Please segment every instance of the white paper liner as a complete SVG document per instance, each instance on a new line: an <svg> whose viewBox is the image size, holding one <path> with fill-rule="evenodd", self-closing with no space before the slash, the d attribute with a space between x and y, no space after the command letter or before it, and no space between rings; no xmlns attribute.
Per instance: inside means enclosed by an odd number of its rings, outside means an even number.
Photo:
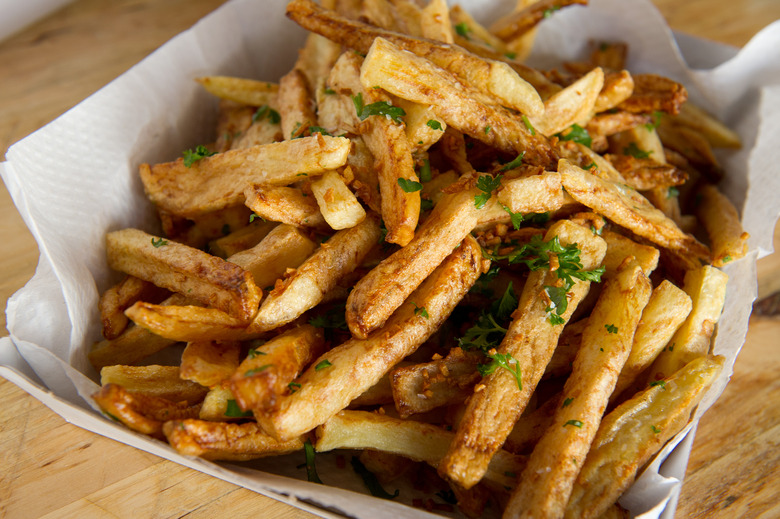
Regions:
<svg viewBox="0 0 780 519"><path fill-rule="evenodd" d="M104 235L109 231L130 226L153 230L159 226L136 173L139 163L169 160L184 150L211 139L216 102L191 79L204 74L226 74L275 81L291 67L305 33L283 16L285 0L233 0L166 44L162 48L64 115L11 147L0 172L19 211L38 244L41 256L35 277L9 300L6 312L10 338L0 339L0 374L26 390L71 423L311 511L325 517L333 517L325 508L355 517L433 517L426 512L356 493L255 471L242 466L212 463L179 455L168 446L115 425L93 410L89 395L97 389L96 374L85 354L100 335L96 308L98 294L118 278L105 265ZM780 211L779 150L775 143L780 123L780 61L775 58L780 39L780 21L767 27L739 52L727 46L682 35L677 42L649 0L593 0L588 8L574 7L559 11L541 25L531 62L547 66L581 58L590 40L620 40L630 44L628 68L634 72L653 72L674 78L687 86L693 101L716 114L740 134L745 145L743 150L719 155L729 175L722 185L742 213L744 226L751 235L751 254L725 268L730 276L727 301L713 350L728 359L723 375L698 408L697 417L712 404L725 387L746 334L751 305L756 293L755 259L771 252L774 223ZM620 502L642 517L672 517L693 439L694 423L667 446ZM475 0L458 2L484 22L506 11L508 3Z"/></svg>

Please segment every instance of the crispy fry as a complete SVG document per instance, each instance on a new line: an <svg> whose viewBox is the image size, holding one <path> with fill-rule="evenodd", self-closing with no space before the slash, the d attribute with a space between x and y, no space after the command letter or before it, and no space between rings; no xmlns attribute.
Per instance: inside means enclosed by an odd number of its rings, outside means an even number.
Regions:
<svg viewBox="0 0 780 519"><path fill-rule="evenodd" d="M220 98L243 104L257 107L269 104L275 98L276 94L279 89L279 85L267 82L227 76L205 76L196 79L208 92Z"/></svg>
<svg viewBox="0 0 780 519"><path fill-rule="evenodd" d="M559 167L563 185L570 195L596 212L605 216L616 223L653 242L688 257L709 262L709 250L692 236L682 232L675 223L654 207L643 197L635 191L610 181L603 180L573 165L565 160L560 160Z"/></svg>
<svg viewBox="0 0 780 519"><path fill-rule="evenodd" d="M659 188L664 189L683 184L688 178L687 173L675 166L658 162L652 158L639 158L627 155L619 155L607 154L605 156L621 174L629 186L637 190L649 190Z"/></svg>
<svg viewBox="0 0 780 519"><path fill-rule="evenodd" d="M343 179L336 171L329 171L311 183L311 188L322 215L324 219L333 230L340 230L350 228L355 226L366 217L366 212L356 197L345 184Z"/></svg>
<svg viewBox="0 0 780 519"><path fill-rule="evenodd" d="M316 126L317 116L313 107L313 98L311 92L311 88L305 75L300 69L295 68L281 78L279 85L278 103L282 132L284 139L288 140L310 134L309 130L311 126Z"/></svg>
<svg viewBox="0 0 780 519"><path fill-rule="evenodd" d="M108 263L112 268L151 282L158 286L181 293L204 304L223 311L240 321L249 321L256 313L261 294L250 273L236 265L196 249L157 237L135 229L126 229L109 233L106 238Z"/></svg>
<svg viewBox="0 0 780 519"><path fill-rule="evenodd" d="M248 329L248 324L229 315L221 310L192 305L157 305L140 301L125 311L126 315L137 325L159 336L175 342L182 342L224 340L238 341L255 339L262 336L262 332Z"/></svg>
<svg viewBox="0 0 780 519"><path fill-rule="evenodd" d="M684 86L668 78L653 74L633 74L634 86L633 95L618 105L619 109L637 113L652 113L656 111L662 111L671 114L679 113L681 105L687 100L688 94Z"/></svg>
<svg viewBox="0 0 780 519"><path fill-rule="evenodd" d="M604 83L604 74L601 68L596 68L569 86L545 100L545 110L543 115L539 117L529 116L531 123L536 130L547 136L553 135L565 130L574 124L584 124L592 115L596 101Z"/></svg>
<svg viewBox="0 0 780 519"><path fill-rule="evenodd" d="M496 21L490 28L491 32L504 41L514 39L532 29L553 11L572 5L586 5L588 0L540 0L523 9L517 11Z"/></svg>
<svg viewBox="0 0 780 519"><path fill-rule="evenodd" d="M435 467L444 455L454 433L430 424L409 420L404 420L366 411L340 411L317 428L317 441L314 448L319 452L328 451L338 448L359 449L371 449L398 454L417 461L423 461ZM505 451L499 451L495 457L485 475L485 479L504 485L514 485L516 476L522 470L525 461L523 457L513 455Z"/></svg>
<svg viewBox="0 0 780 519"><path fill-rule="evenodd" d="M98 305L101 315L103 337L108 340L116 339L123 333L129 322L123 311L140 299L159 303L169 292L159 288L151 283L132 276L126 276L122 281L107 290L101 295Z"/></svg>
<svg viewBox="0 0 780 519"><path fill-rule="evenodd" d="M161 366L157 365L143 366L134 366L114 365L102 368L100 372L102 386L109 384L120 386L129 393L164 399L174 402L186 401L189 405L193 405L201 401L209 389L194 382L183 380L179 377L179 366Z"/></svg>
<svg viewBox="0 0 780 519"><path fill-rule="evenodd" d="M548 320L548 301L538 295L544 291L544 286L554 284L557 278L549 270L536 270L531 273L523 289L519 304L507 333L498 351L513 357L522 376L522 388L518 388L518 384L513 375L506 370L499 370L487 376L480 385L481 389L472 395L453 442L439 469L440 473L468 489L481 479L494 453L498 450L527 404L551 357L563 326L551 324ZM592 269L600 264L606 250L605 242L590 231L563 219L547 231L546 240L557 236L562 245L577 243L581 250L580 259L585 269ZM590 282L578 280L567 295L568 307L562 317L565 323L589 289Z"/></svg>
<svg viewBox="0 0 780 519"><path fill-rule="evenodd" d="M193 381L203 386L212 387L229 378L239 365L240 344L235 341L198 341L189 343L182 354L182 358L180 366L180 378Z"/></svg>
<svg viewBox="0 0 780 519"><path fill-rule="evenodd" d="M420 286L409 298L427 311L428 318L416 314L413 304L402 305L385 326L366 339L352 339L323 354L297 381L302 385L296 392L283 398L279 411L268 416L274 430L266 431L278 438L293 438L323 423L374 384L400 360L416 350L444 321L484 270L480 247L473 238L467 238Z"/></svg>
<svg viewBox="0 0 780 519"><path fill-rule="evenodd" d="M606 278L612 277L617 271L619 266L627 257L631 256L642 268L646 276L650 276L651 272L654 271L658 264L660 255L659 251L654 247L638 243L620 234L605 230L600 234L607 244L607 252L604 258L603 264L606 270L604 276Z"/></svg>
<svg viewBox="0 0 780 519"><path fill-rule="evenodd" d="M309 0L292 0L287 7L287 16L306 29L315 32L366 55L375 39L383 38L404 49L423 57L461 77L480 91L498 98L509 107L530 115L540 115L543 109L541 99L533 86L514 72L506 64L484 60L455 47L445 46L433 41L414 38L346 19L324 9Z"/></svg>
<svg viewBox="0 0 780 519"><path fill-rule="evenodd" d="M656 359L649 371L649 383L669 376L688 362L709 352L711 339L724 305L728 274L710 266L704 266L695 270L689 270L686 274L683 289L692 299L692 309L686 320L669 340L669 345Z"/></svg>
<svg viewBox="0 0 780 519"><path fill-rule="evenodd" d="M747 253L749 234L743 230L737 210L727 197L720 192L715 186L706 183L698 191L698 197L696 207L697 215L707 233L710 240L710 246L712 250L713 266L720 267L729 262L743 257Z"/></svg>
<svg viewBox="0 0 780 519"><path fill-rule="evenodd" d="M449 11L446 0L431 0L421 11L421 35L425 38L438 41L447 44L452 44L454 40L453 35L453 31L449 16Z"/></svg>
<svg viewBox="0 0 780 519"><path fill-rule="evenodd" d="M553 159L551 147L544 137L536 133L532 134L522 119L501 107L480 102L473 89L459 82L450 74L433 63L410 53L406 53L387 40L378 37L368 52L361 71L361 80L364 85L376 85L399 97L415 102L432 106L433 110L449 125L474 138L505 151L517 153L525 152L525 160L530 164L547 165Z"/></svg>
<svg viewBox="0 0 780 519"><path fill-rule="evenodd" d="M634 86L633 78L629 72L625 70L618 72L609 71L609 67L606 65L605 70L604 83L595 103L594 112L598 113L613 109L621 103L629 98L633 92Z"/></svg>
<svg viewBox="0 0 780 519"><path fill-rule="evenodd" d="M255 214L264 219L275 222L281 222L292 226L323 231L330 229L322 214L315 198L298 188L252 183L245 188L244 193L246 199L245 204L253 210Z"/></svg>
<svg viewBox="0 0 780 519"><path fill-rule="evenodd" d="M131 323L117 338L97 342L88 354L89 361L96 370L109 366L119 364L132 365L174 344L176 340L165 338L155 334L146 329L135 324Z"/></svg>
<svg viewBox="0 0 780 519"><path fill-rule="evenodd" d="M113 419L122 423L132 430L158 438L162 439L163 422L171 419L192 418L198 415L200 404L189 405L185 400L176 402L163 398L144 394L132 393L121 386L113 383L103 385L92 397L104 413Z"/></svg>
<svg viewBox="0 0 780 519"><path fill-rule="evenodd" d="M651 284L637 264L628 262L613 279L607 281L583 333L582 344L574 363L573 370L564 387L563 396L569 404L558 407L547 431L537 444L505 510L507 516L528 517L558 517L562 515L579 471L579 465L585 458L591 442L597 431L619 372L628 357L636 328L651 292Z"/></svg>
<svg viewBox="0 0 780 519"><path fill-rule="evenodd" d="M681 106L679 114L672 118L674 124L684 126L697 131L707 139L711 146L716 147L739 149L742 145L739 135L702 109L688 101Z"/></svg>
<svg viewBox="0 0 780 519"><path fill-rule="evenodd" d="M263 302L250 328L257 331L267 331L291 322L305 312L320 303L325 295L336 286L339 280L356 269L379 240L380 232L378 219L373 214L354 227L340 231L320 246L319 250L310 257L286 279L282 285L274 289Z"/></svg>
<svg viewBox="0 0 780 519"><path fill-rule="evenodd" d="M621 71L625 66L628 50L628 45L621 42L600 42L594 49L590 56L590 63L594 66L598 66L613 71Z"/></svg>
<svg viewBox="0 0 780 519"><path fill-rule="evenodd" d="M239 406L244 410L257 410L261 412L273 411L278 407L280 397L289 392L289 384L316 358L325 350L325 343L322 331L309 325L302 325L277 336L257 349L253 349L237 368L230 379L230 387Z"/></svg>
<svg viewBox="0 0 780 519"><path fill-rule="evenodd" d="M245 461L272 455L280 455L301 450L303 446L303 439L296 438L283 442L279 442L263 433L256 423L250 422L240 424L220 422L213 422L193 419L167 421L163 426L163 432L169 443L181 454L200 457L211 460Z"/></svg>
<svg viewBox="0 0 780 519"><path fill-rule="evenodd" d="M702 357L692 361L660 385L648 388L607 415L601 423L572 491L563 517L567 519L599 517L633 481L639 469L671 438L685 426L693 409L716 379L723 366L723 357Z"/></svg>
<svg viewBox="0 0 780 519"><path fill-rule="evenodd" d="M190 167L186 167L182 157L173 162L152 165L141 164L140 175L147 194L156 205L172 213L184 216L190 216L242 204L244 200L243 192L244 186L252 182L288 185L300 179L299 174L317 175L345 164L350 146L349 140L342 137L331 137L318 135L295 140L255 146L245 149L228 151L195 161ZM300 157L295 162L289 162L288 157Z"/></svg>
<svg viewBox="0 0 780 519"><path fill-rule="evenodd" d="M262 240L277 226L276 222L263 221L262 219L256 218L249 225L220 238L214 240L209 243L209 252L222 258L227 258L233 255L251 248L258 244Z"/></svg>
<svg viewBox="0 0 780 519"><path fill-rule="evenodd" d="M226 151L231 148L236 140L253 125L253 116L256 111L255 107L222 99L219 103L219 109L216 130L217 139L214 145L214 150L218 152Z"/></svg>

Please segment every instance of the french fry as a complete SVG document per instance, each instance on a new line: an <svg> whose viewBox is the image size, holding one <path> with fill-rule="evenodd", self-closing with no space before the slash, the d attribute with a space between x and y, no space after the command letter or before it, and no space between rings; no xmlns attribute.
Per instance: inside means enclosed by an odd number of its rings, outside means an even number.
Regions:
<svg viewBox="0 0 780 519"><path fill-rule="evenodd" d="M521 517L561 517L579 471L579 464L583 462L600 423L618 374L630 352L635 330L651 292L651 284L638 265L627 262L614 278L607 281L583 333L582 344L574 363L573 370L564 387L562 404L556 411L550 426L535 447L505 510L505 515Z"/></svg>
<svg viewBox="0 0 780 519"><path fill-rule="evenodd" d="M618 105L619 109L637 113L652 113L656 111L662 111L673 115L679 113L681 107L687 100L688 94L684 86L668 78L653 74L633 74L634 86L633 95Z"/></svg>
<svg viewBox="0 0 780 519"><path fill-rule="evenodd" d="M242 251L252 248L265 238L276 226L276 222L263 221L262 219L254 219L249 225L220 238L210 242L208 250L212 254L223 258L227 258Z"/></svg>
<svg viewBox="0 0 780 519"><path fill-rule="evenodd" d="M742 145L739 135L702 109L691 102L687 102L680 107L680 112L675 116L672 119L675 124L687 127L697 131L706 138L713 147L739 149Z"/></svg>
<svg viewBox="0 0 780 519"><path fill-rule="evenodd" d="M636 114L628 112L615 111L596 115L590 119L585 127L591 137L612 135L619 132L628 130L637 126L652 123L652 117L644 114Z"/></svg>
<svg viewBox="0 0 780 519"><path fill-rule="evenodd" d="M748 250L748 244L749 234L743 230L737 210L727 197L720 192L714 185L706 184L698 189L697 196L696 213L710 240L710 246L712 250L713 266L720 267L731 261L744 257Z"/></svg>
<svg viewBox="0 0 780 519"><path fill-rule="evenodd" d="M137 325L149 331L153 334L174 342L183 342L225 340L236 341L249 340L261 337L263 332L248 329L248 323L237 319L218 309L191 305L157 305L140 301L126 310L126 315Z"/></svg>
<svg viewBox="0 0 780 519"><path fill-rule="evenodd" d="M629 98L633 92L634 86L633 78L629 72L625 70L620 70L620 72L611 72L609 64L601 67L605 70L604 83L595 103L594 108L594 112L598 113L607 111L616 107L621 103Z"/></svg>
<svg viewBox="0 0 780 519"><path fill-rule="evenodd" d="M326 242L279 286L272 290L263 302L250 328L255 331L267 331L289 323L321 302L326 294L335 287L339 280L356 269L379 240L380 232L378 218L371 215L352 228L339 231Z"/></svg>
<svg viewBox="0 0 780 519"><path fill-rule="evenodd" d="M117 338L97 342L88 354L89 361L96 370L117 364L130 365L135 364L148 357L176 343L178 341L159 336L140 326L131 323Z"/></svg>
<svg viewBox="0 0 780 519"><path fill-rule="evenodd" d="M614 401L624 390L632 385L637 378L647 367L651 365L660 352L668 345L671 338L690 313L692 308L691 298L682 290L667 280L663 280L653 291L648 302L643 311L642 318L636 330L631 351L619 375L611 400Z"/></svg>
<svg viewBox="0 0 780 519"><path fill-rule="evenodd" d="M230 377L239 365L240 344L235 341L197 341L188 343L182 354L179 377L185 380L190 380L206 387L213 387Z"/></svg>
<svg viewBox="0 0 780 519"><path fill-rule="evenodd" d="M415 188L419 180L415 171L411 148L405 136L404 126L387 117L370 116L361 125L360 132L367 147L373 155L381 199L381 215L387 229L385 241L403 246L407 245L414 235L420 212L420 201L419 192ZM351 95L355 103L356 119L364 119L362 112L365 106L383 106L389 106L390 101L386 94L380 90L362 85L360 80L361 58L353 53L344 53L334 66L330 79L335 88Z"/></svg>
<svg viewBox="0 0 780 519"><path fill-rule="evenodd" d="M649 371L649 383L669 376L688 362L709 352L711 339L723 308L728 277L726 273L710 266L703 266L699 269L686 271L683 289L692 299L692 309L686 320L669 340L669 346L659 354Z"/></svg>
<svg viewBox="0 0 780 519"><path fill-rule="evenodd" d="M152 165L144 164L140 165L140 175L148 196L159 207L178 215L189 216L238 205L244 203L243 188L250 183L269 183L273 185L287 185L300 180L299 174L316 175L344 165L350 148L349 140L342 137L331 137L318 134L314 136L284 142L261 145L239 150L231 150L197 160L188 168L181 157L173 162ZM301 159L291 163L288 157L298 157Z"/></svg>
<svg viewBox="0 0 780 519"><path fill-rule="evenodd" d="M230 149L239 138L243 134L253 125L253 117L256 111L256 107L222 99L219 103L219 109L216 130L217 139L214 145L214 151L221 152Z"/></svg>
<svg viewBox="0 0 780 519"><path fill-rule="evenodd" d="M449 11L446 0L431 0L421 11L421 35L425 38L432 39L447 44L451 44L454 42L452 26L450 22Z"/></svg>
<svg viewBox="0 0 780 519"><path fill-rule="evenodd" d="M524 34L533 28L547 16L549 12L571 5L581 4L582 5L587 4L587 0L540 0L523 9L514 12L496 21L490 28L491 32L504 41L514 39Z"/></svg>
<svg viewBox="0 0 780 519"><path fill-rule="evenodd" d="M123 311L139 300L150 300L154 302L160 301L169 293L165 290L160 289L151 283L132 276L126 276L122 281L107 290L101 295L98 305L101 314L102 330L103 337L108 340L116 339L123 333L129 322Z"/></svg>
<svg viewBox="0 0 780 519"><path fill-rule="evenodd" d="M723 367L723 357L700 357L687 364L661 385L650 387L614 410L603 419L573 488L563 516L567 519L599 517L634 480L638 471L663 445L686 425L692 411L713 383Z"/></svg>
<svg viewBox="0 0 780 519"><path fill-rule="evenodd" d="M317 440L314 448L320 453L338 448L357 449L370 449L398 454L414 460L429 463L435 467L444 455L454 433L434 425L410 420L404 420L366 411L340 411L316 429ZM524 466L524 458L513 455L505 451L498 452L485 475L485 479L504 485L514 485L516 476Z"/></svg>
<svg viewBox="0 0 780 519"><path fill-rule="evenodd" d="M413 240L407 245L390 256L373 269L356 284L347 301L346 318L351 332L356 337L365 339L374 330L382 326L416 288L472 230L478 221L479 210L475 207L474 196L479 192L475 189L448 196L441 200L430 215L417 231Z"/></svg>
<svg viewBox="0 0 780 519"><path fill-rule="evenodd" d="M450 74L430 61L405 52L386 40L377 37L368 53L361 69L361 82L365 85L378 86L398 97L430 106L447 124L472 137L504 151L518 153L525 152L525 162L540 165L547 165L553 160L551 146L542 136L531 132L521 118L500 107L480 102L474 90L459 82Z"/></svg>
<svg viewBox="0 0 780 519"><path fill-rule="evenodd" d="M708 248L693 237L681 231L675 223L654 207L643 197L635 191L615 183L601 179L562 159L558 167L564 187L571 196L596 212L603 215L614 222L655 243L687 257L708 262L710 254Z"/></svg>
<svg viewBox="0 0 780 519"><path fill-rule="evenodd" d="M509 354L515 361L515 368L522 374L522 389L515 378L508 370L499 370L487 376L477 386L467 405L466 411L447 454L439 468L441 474L466 488L472 487L482 478L493 455L500 447L527 404L553 353L563 326L551 324L548 320L549 301L538 295L544 292L544 286L556 283L557 276L549 270L537 270L530 273L507 333L498 349L501 354ZM580 260L584 269L593 269L600 264L606 250L606 243L590 231L563 219L551 227L546 234L547 242L557 236L562 245L577 243L580 249ZM568 305L561 317L565 323L589 289L590 281L577 280L567 295Z"/></svg>
<svg viewBox="0 0 780 519"><path fill-rule="evenodd" d="M426 309L427 317L417 314L412 303L402 305L384 327L366 339L351 339L322 355L297 381L301 386L296 392L283 398L279 410L267 417L273 429L266 432L277 438L288 439L304 433L323 423L339 411L347 407L351 401L372 386L388 371L402 359L414 351L439 327L484 270L480 247L473 238L467 238L412 294L409 300Z"/></svg>
<svg viewBox="0 0 780 519"><path fill-rule="evenodd" d="M595 47L589 58L590 63L594 66L598 66L611 71L621 71L625 66L628 50L628 45L621 42L600 42Z"/></svg>
<svg viewBox="0 0 780 519"><path fill-rule="evenodd" d="M406 114L404 118L405 128L406 135L413 152L427 151L433 145L441 139L446 132L447 124L437 116L431 107L411 102L401 99L397 99L396 104L402 108Z"/></svg>
<svg viewBox="0 0 780 519"><path fill-rule="evenodd" d="M290 390L288 386L309 363L324 351L325 343L322 331L309 325L303 325L282 333L258 348L250 350L250 354L240 364L230 378L230 388L239 406L244 410L261 410L265 412L276 410L280 398Z"/></svg>
<svg viewBox="0 0 780 519"><path fill-rule="evenodd" d="M285 140L289 140L306 135L311 126L316 126L317 116L313 108L313 99L310 86L306 76L299 68L295 68L282 77L279 84L278 102L282 133Z"/></svg>
<svg viewBox="0 0 780 519"><path fill-rule="evenodd" d="M365 55L376 38L383 38L419 56L423 56L440 66L461 77L480 91L498 98L509 107L530 115L539 115L543 110L541 99L533 86L520 76L504 63L484 60L454 47L444 46L433 41L414 38L346 19L324 9L309 0L292 0L287 7L287 16L304 28L327 37L333 41L347 46Z"/></svg>
<svg viewBox="0 0 780 519"><path fill-rule="evenodd" d="M191 405L184 401L175 402L159 397L129 392L121 386L111 383L103 385L92 397L103 412L113 419L122 423L129 428L138 432L162 439L163 422L170 419L183 418L191 418L198 415L200 404Z"/></svg>
<svg viewBox="0 0 780 519"><path fill-rule="evenodd" d="M655 247L638 243L620 234L605 230L600 234L607 244L607 252L605 255L603 264L606 269L604 275L605 279L611 277L617 272L619 265L624 261L626 257L632 256L637 263L641 266L646 276L650 276L657 266L659 261L660 253Z"/></svg>
<svg viewBox="0 0 780 519"><path fill-rule="evenodd" d="M544 104L545 108L543 116L528 116L534 129L544 135L549 136L562 132L574 124L583 124L592 116L596 101L604 83L604 74L601 68L596 68L572 84L545 100Z"/></svg>
<svg viewBox="0 0 780 519"><path fill-rule="evenodd" d="M627 155L618 155L609 154L604 155L620 173L625 180L626 184L637 190L643 191L657 189L667 191L669 187L680 185L686 182L688 178L688 174L675 166L658 162L654 159L648 158L639 158Z"/></svg>
<svg viewBox="0 0 780 519"><path fill-rule="evenodd" d="M158 286L183 294L206 305L224 311L239 321L249 321L256 314L261 294L249 272L231 263L193 248L150 235L138 229L126 229L109 233L106 238L108 263L112 268L151 282Z"/></svg>
<svg viewBox="0 0 780 519"><path fill-rule="evenodd" d="M259 107L268 104L274 99L279 88L279 84L249 79L226 76L203 76L195 79L208 92L220 98L247 105Z"/></svg>
<svg viewBox="0 0 780 519"><path fill-rule="evenodd" d="M366 212L356 197L345 184L341 176L336 171L329 171L311 183L311 188L323 218L332 229L339 230L353 227L366 218Z"/></svg>
<svg viewBox="0 0 780 519"><path fill-rule="evenodd" d="M253 183L244 188L245 204L259 217L269 221L285 223L297 227L327 231L329 227L316 200L300 189L293 187L279 186Z"/></svg>
<svg viewBox="0 0 780 519"><path fill-rule="evenodd" d="M235 420L245 420L246 418L242 416L241 417L227 416L228 410L228 406L232 405L231 400L235 403L235 398L230 390L219 385L210 389L203 400L197 419L220 422Z"/></svg>
<svg viewBox="0 0 780 519"><path fill-rule="evenodd" d="M183 380L179 377L179 367L154 365L146 366L133 366L115 365L105 367L100 370L100 376L101 386L112 384L120 386L129 393L164 399L174 402L186 401L190 405L200 403L209 389L194 382Z"/></svg>
<svg viewBox="0 0 780 519"><path fill-rule="evenodd" d="M283 442L279 442L263 433L256 423L250 422L237 424L233 423L204 421L195 419L166 421L163 427L163 432L169 443L181 454L200 457L211 460L220 460L243 461L274 455L288 454L303 449L303 439L297 438Z"/></svg>
<svg viewBox="0 0 780 519"><path fill-rule="evenodd" d="M476 40L494 49L498 52L506 53L505 43L472 17L470 13L464 9L459 4L455 4L450 9L449 13L452 26L456 28L458 35L472 42Z"/></svg>

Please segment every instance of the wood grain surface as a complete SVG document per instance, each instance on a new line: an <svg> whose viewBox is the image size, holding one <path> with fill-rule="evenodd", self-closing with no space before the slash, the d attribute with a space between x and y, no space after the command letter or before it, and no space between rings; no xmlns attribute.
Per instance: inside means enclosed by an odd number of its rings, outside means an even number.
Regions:
<svg viewBox="0 0 780 519"><path fill-rule="evenodd" d="M126 517L139 518L252 516L275 519L301 519L315 516L266 497L70 425L15 385L0 379L0 518L64 517ZM8 146L60 115L140 60L157 47L224 2L220 0L78 0L0 43L0 150L4 154ZM780 444L780 357L777 352L780 321L771 316L753 316L746 343L725 393L700 423L676 515L681 518L780 517ZM734 45L743 46L757 31L780 17L780 3L776 0L654 0L673 29ZM0 299L3 303L33 275L38 255L37 248L4 187L0 188ZM780 290L780 260L777 254L759 261L759 290L762 298ZM5 330L5 314L0 319ZM775 233L775 248L780 243Z"/></svg>

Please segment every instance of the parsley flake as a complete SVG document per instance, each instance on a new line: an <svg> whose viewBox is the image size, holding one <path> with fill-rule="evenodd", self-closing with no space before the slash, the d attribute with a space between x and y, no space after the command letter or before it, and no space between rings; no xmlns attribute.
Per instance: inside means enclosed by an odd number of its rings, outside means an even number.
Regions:
<svg viewBox="0 0 780 519"><path fill-rule="evenodd" d="M530 133L531 135L535 135L536 134L535 130L527 116L524 114L520 116L526 128Z"/></svg>
<svg viewBox="0 0 780 519"><path fill-rule="evenodd" d="M570 420L566 422L563 427L570 425L580 428L582 428L583 424L583 422L579 420Z"/></svg>
<svg viewBox="0 0 780 519"><path fill-rule="evenodd" d="M151 244L156 248L158 248L166 245L170 242L167 241L162 238L157 238L153 237L151 240Z"/></svg>
<svg viewBox="0 0 780 519"><path fill-rule="evenodd" d="M384 499L393 499L399 495L400 490L396 489L395 493L391 494L384 490L374 473L367 469L359 459L355 455L351 459L351 464L355 472L362 478L364 483L372 495L372 496Z"/></svg>
<svg viewBox="0 0 780 519"><path fill-rule="evenodd" d="M424 159L423 162L418 171L418 176L421 182L427 182L431 180L432 176L429 159Z"/></svg>
<svg viewBox="0 0 780 519"><path fill-rule="evenodd" d="M331 362L326 359L324 359L315 366L315 371L317 371L328 368L328 367L332 366Z"/></svg>
<svg viewBox="0 0 780 519"><path fill-rule="evenodd" d="M605 327L608 333L611 334L617 334L618 332L618 327L613 324L606 324Z"/></svg>
<svg viewBox="0 0 780 519"><path fill-rule="evenodd" d="M262 372L269 368L273 366L273 364L267 364L253 369L247 370L244 375L245 377L249 377L261 372Z"/></svg>
<svg viewBox="0 0 780 519"><path fill-rule="evenodd" d="M563 402L561 407L563 408L568 406L572 403L574 399L572 398L565 398Z"/></svg>
<svg viewBox="0 0 780 519"><path fill-rule="evenodd" d="M524 220L523 214L519 212L515 213L507 206L501 203L501 207L510 215L510 220L515 230L519 230Z"/></svg>
<svg viewBox="0 0 780 519"><path fill-rule="evenodd" d="M500 168L500 171L505 171L516 168L522 165L525 151L522 151L517 157Z"/></svg>
<svg viewBox="0 0 780 519"><path fill-rule="evenodd" d="M522 390L522 383L520 366L516 359L510 354L492 353L488 352L487 356L492 359L491 363L478 365L478 370L483 377L493 373L496 369L500 367L510 372L515 377L519 390Z"/></svg>
<svg viewBox="0 0 780 519"><path fill-rule="evenodd" d="M415 315L423 317L427 319L430 317L425 307L419 307L413 302L410 303L414 306L414 313Z"/></svg>
<svg viewBox="0 0 780 519"><path fill-rule="evenodd" d="M353 103L356 109L356 112L360 120L362 121L373 115L382 115L387 117L397 123L403 123L401 117L405 116L406 112L400 107L393 106L389 101L378 101L368 105L364 105L362 93L358 93L356 96L352 96Z"/></svg>
<svg viewBox="0 0 780 519"><path fill-rule="evenodd" d="M455 27L456 33L460 36L468 39L469 38L469 34L471 30L468 25L464 22L460 22L462 23L458 23Z"/></svg>
<svg viewBox="0 0 780 519"><path fill-rule="evenodd" d="M427 126L435 130L443 130L441 123L437 120L432 119L427 121Z"/></svg>
<svg viewBox="0 0 780 519"><path fill-rule="evenodd" d="M657 380L659 381L654 381L649 384L651 387L658 386L659 386L664 390L666 389L664 380Z"/></svg>
<svg viewBox="0 0 780 519"><path fill-rule="evenodd" d="M301 388L301 384L296 382L290 382L287 386L290 392L293 393L297 391L297 390Z"/></svg>
<svg viewBox="0 0 780 519"><path fill-rule="evenodd" d="M190 168L195 162L199 160L216 154L216 152L212 152L202 145L198 145L195 150L188 149L183 152L183 162L186 168Z"/></svg>
<svg viewBox="0 0 780 519"><path fill-rule="evenodd" d="M661 429L655 425L651 425L651 427L652 431L656 434L659 434L661 431Z"/></svg>
<svg viewBox="0 0 780 519"><path fill-rule="evenodd" d="M586 129L577 124L573 124L565 133L562 132L555 135L560 139L566 141L573 141L584 145L590 148L592 144L592 139Z"/></svg>
<svg viewBox="0 0 780 519"><path fill-rule="evenodd" d="M228 399L226 409L223 416L234 418L251 417L253 414L251 410L243 411L234 399Z"/></svg>
<svg viewBox="0 0 780 519"><path fill-rule="evenodd" d="M628 146L623 148L623 154L631 156L635 158L641 159L648 158L653 151L645 151L639 148L635 142L631 142Z"/></svg>
<svg viewBox="0 0 780 519"><path fill-rule="evenodd" d="M281 121L281 116L276 110L272 109L267 105L261 105L253 115L252 122L255 123L267 117L272 124L279 124Z"/></svg>
<svg viewBox="0 0 780 519"><path fill-rule="evenodd" d="M475 196L475 206L479 209L483 208L489 199L491 198L492 192L500 186L501 175L496 176L495 178L489 175L483 175L478 178L476 187L483 192Z"/></svg>
<svg viewBox="0 0 780 519"><path fill-rule="evenodd" d="M404 178L398 178L397 180L398 184L404 192L409 193L420 191L423 187L422 183Z"/></svg>

